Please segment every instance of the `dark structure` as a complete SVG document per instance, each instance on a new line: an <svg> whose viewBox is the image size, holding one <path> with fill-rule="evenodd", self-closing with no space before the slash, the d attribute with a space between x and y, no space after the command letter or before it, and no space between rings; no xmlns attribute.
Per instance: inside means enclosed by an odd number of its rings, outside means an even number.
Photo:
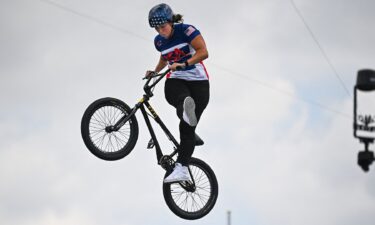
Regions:
<svg viewBox="0 0 375 225"><path fill-rule="evenodd" d="M371 108L371 106L375 106L375 98L370 97L375 95L375 71L368 69L363 69L358 72L356 84L354 88L354 136L359 139L362 144L363 142L366 148L358 153L358 164L366 173L369 169L369 167L375 159L373 152L369 150L369 145L374 142L375 136L375 108Z"/></svg>

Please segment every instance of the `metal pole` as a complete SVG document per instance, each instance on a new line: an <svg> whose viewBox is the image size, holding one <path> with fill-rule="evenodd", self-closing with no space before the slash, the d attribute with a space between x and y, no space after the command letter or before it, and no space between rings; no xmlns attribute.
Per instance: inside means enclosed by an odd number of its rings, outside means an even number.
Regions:
<svg viewBox="0 0 375 225"><path fill-rule="evenodd" d="M231 225L231 212L229 209L227 212L227 219L228 225Z"/></svg>

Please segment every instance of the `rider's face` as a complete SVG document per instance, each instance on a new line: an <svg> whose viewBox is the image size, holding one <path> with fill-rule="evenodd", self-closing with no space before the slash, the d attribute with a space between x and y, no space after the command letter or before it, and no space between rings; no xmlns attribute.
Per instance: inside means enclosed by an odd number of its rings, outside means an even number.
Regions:
<svg viewBox="0 0 375 225"><path fill-rule="evenodd" d="M167 23L160 25L155 28L158 33L163 37L165 38L169 38L171 36L173 28L172 29L172 24L170 23Z"/></svg>

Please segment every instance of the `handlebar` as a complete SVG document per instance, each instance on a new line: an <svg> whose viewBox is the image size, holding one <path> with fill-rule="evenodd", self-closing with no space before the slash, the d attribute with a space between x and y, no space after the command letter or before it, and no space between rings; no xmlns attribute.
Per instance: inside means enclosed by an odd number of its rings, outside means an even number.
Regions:
<svg viewBox="0 0 375 225"><path fill-rule="evenodd" d="M144 88L143 88L148 97L152 97L153 95L151 89L156 86L156 84L166 76L171 70L169 69L168 68L165 72L157 74L157 73L151 75L147 77L142 78L145 79L147 79L146 84L145 82ZM157 78L155 77L160 77L157 80L150 85L149 84L152 78Z"/></svg>
<svg viewBox="0 0 375 225"><path fill-rule="evenodd" d="M164 76L171 71L171 69L167 69L164 73L161 73L157 74L156 72L153 72L153 74L147 77L144 77L141 79L146 80L144 79L149 79L161 76ZM178 71L180 71L184 69L182 66L177 66L176 69Z"/></svg>
<svg viewBox="0 0 375 225"><path fill-rule="evenodd" d="M169 69L168 68L165 72L161 73L157 74L159 73L153 72L153 73L152 75L145 77L141 78L144 80L148 79L147 80L146 84L147 83L153 78L159 77L163 77L168 74L171 70ZM159 80L158 78L158 80L157 83Z"/></svg>
<svg viewBox="0 0 375 225"><path fill-rule="evenodd" d="M148 97L152 97L153 95L151 89L156 86L157 83L161 80L170 72L171 72L171 69L167 69L165 72L161 73L158 74L158 73L151 74L150 76L142 78L143 80L146 79L148 79L147 80L144 86L144 90ZM152 78L157 78L155 77L160 77L150 85L149 84ZM184 67L180 66L177 66L176 69L177 71L181 71Z"/></svg>

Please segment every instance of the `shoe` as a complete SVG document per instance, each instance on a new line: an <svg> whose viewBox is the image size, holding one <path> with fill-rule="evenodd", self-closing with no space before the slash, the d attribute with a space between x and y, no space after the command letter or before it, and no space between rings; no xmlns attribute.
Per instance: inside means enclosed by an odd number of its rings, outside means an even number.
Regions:
<svg viewBox="0 0 375 225"><path fill-rule="evenodd" d="M183 120L188 124L191 126L196 126L197 124L197 118L195 112L195 103L193 99L189 96L184 99L183 108Z"/></svg>
<svg viewBox="0 0 375 225"><path fill-rule="evenodd" d="M188 169L186 166L182 166L180 163L176 163L172 173L167 177L164 179L164 183L172 183L182 181L189 181L190 179L190 177Z"/></svg>

